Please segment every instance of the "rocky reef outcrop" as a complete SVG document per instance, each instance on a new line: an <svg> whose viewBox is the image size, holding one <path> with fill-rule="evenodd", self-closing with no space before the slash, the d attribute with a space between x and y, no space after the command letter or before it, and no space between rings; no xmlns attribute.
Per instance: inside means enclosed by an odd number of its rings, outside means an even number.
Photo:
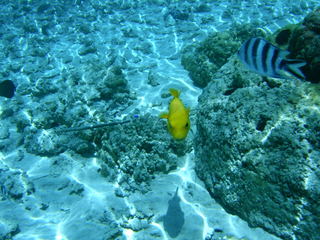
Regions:
<svg viewBox="0 0 320 240"><path fill-rule="evenodd" d="M136 191L134 190L146 191L148 183L159 173L167 173L176 168L180 157L191 151L191 145L192 141L188 140L182 141L176 141L167 133L164 121L159 121L158 117L147 114L138 119L126 124L113 126L107 131L96 132L97 143L99 156L102 160L101 167L101 174L111 181L120 173L121 177L119 181L124 189L128 191Z"/></svg>
<svg viewBox="0 0 320 240"><path fill-rule="evenodd" d="M291 79L275 79L263 78L243 68L239 61L235 57L229 59L228 63L213 74L210 82L203 92L199 99L197 119L197 134L195 138L196 172L204 182L211 195L215 199L229 212L238 216L247 221L251 227L261 227L279 237L288 240L320 239L320 192L319 188L320 178L320 98L319 85L309 83L314 81L308 74L308 82L303 82ZM288 38L289 48L293 48L292 42L300 28L306 29L305 23L314 16L311 14L306 17L303 24L295 29L293 35ZM299 49L306 49L313 48L308 39ZM309 70L313 73L314 61L319 58L319 54L313 56Z"/></svg>
<svg viewBox="0 0 320 240"><path fill-rule="evenodd" d="M320 192L318 187L320 183L320 127L319 123L320 115L319 97L312 86L301 84L297 86L294 82L281 80L277 85L271 84L256 75L246 71L241 73L241 67L232 61L227 64L215 75L214 80L204 91L199 101L199 110L197 122L198 133L195 139L195 152L197 157L196 168L197 174L205 183L212 196L228 211L239 216L247 221L251 227L261 227L274 234L284 239L315 239L319 236L320 206L319 202Z"/></svg>

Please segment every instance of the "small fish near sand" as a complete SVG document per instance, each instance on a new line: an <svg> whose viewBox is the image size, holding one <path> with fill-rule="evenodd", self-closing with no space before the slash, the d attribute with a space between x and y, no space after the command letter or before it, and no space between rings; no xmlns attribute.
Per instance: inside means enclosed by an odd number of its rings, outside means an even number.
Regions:
<svg viewBox="0 0 320 240"><path fill-rule="evenodd" d="M290 59L286 58L289 53L288 51L280 49L264 39L260 38L251 38L246 41L242 45L238 52L238 57L244 65L246 65L250 70L263 76L277 78L287 78L289 74L289 76L293 76L301 80L305 80L305 76L301 68L307 63L303 60L299 59Z"/></svg>
<svg viewBox="0 0 320 240"><path fill-rule="evenodd" d="M181 92L175 89L172 88L168 90L173 97L173 98L169 104L169 113L162 113L159 118L167 119L167 122L168 130L174 139L179 140L186 138L190 128L190 121L189 117L190 109L185 107L183 103L179 97Z"/></svg>
<svg viewBox="0 0 320 240"><path fill-rule="evenodd" d="M0 96L8 98L12 98L14 95L16 88L14 84L11 80L5 80L0 83Z"/></svg>

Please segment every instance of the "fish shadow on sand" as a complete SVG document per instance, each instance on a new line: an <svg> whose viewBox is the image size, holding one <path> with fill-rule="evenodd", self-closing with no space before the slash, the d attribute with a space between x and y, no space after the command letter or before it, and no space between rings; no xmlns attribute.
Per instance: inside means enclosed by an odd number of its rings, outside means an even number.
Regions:
<svg viewBox="0 0 320 240"><path fill-rule="evenodd" d="M178 195L178 186L175 193L175 194L172 199L171 198L168 202L168 206L166 214L159 219L159 221L162 221L164 229L171 238L174 238L178 236L183 226L185 221L184 217L184 213L181 208L180 205L180 198Z"/></svg>

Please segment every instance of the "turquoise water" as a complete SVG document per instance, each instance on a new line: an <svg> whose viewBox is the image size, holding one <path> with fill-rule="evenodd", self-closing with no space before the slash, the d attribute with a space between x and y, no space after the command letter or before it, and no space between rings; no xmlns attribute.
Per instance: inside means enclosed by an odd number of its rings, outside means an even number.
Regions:
<svg viewBox="0 0 320 240"><path fill-rule="evenodd" d="M271 33L288 24L297 24L318 5L319 1L166 1L159 0L131 1L30 1L1 1L0 49L1 81L10 80L17 86L15 96L10 99L0 98L0 187L0 239L30 240L37 239L74 240L87 239L99 240L106 239L171 239L168 229L164 229L164 216L176 216L168 213L168 201L178 196L177 202L184 219L174 232L178 233L174 239L247 239L251 240L280 239L259 228L250 228L247 223L236 216L227 213L209 194L203 182L197 178L194 167L193 137L198 133L194 123L187 138L182 142L174 141L168 132L165 121L159 120L158 115L167 110L170 99L168 88L178 88L185 105L191 109L191 122L195 123L197 114L196 109L202 89L195 85L181 64L181 51L187 46L204 40L210 33L227 31L237 25L251 23L263 33ZM65 132L64 129L101 124L115 122L120 124L81 131Z"/></svg>

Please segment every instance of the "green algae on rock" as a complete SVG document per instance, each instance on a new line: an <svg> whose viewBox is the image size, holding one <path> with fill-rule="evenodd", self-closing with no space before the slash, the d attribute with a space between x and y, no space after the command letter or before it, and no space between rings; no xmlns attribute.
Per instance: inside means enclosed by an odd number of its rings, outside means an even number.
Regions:
<svg viewBox="0 0 320 240"><path fill-rule="evenodd" d="M288 49L290 53L289 57L295 59L304 59L307 63L303 69L306 76L306 80L313 83L320 83L320 40L319 36L320 32L320 7L314 11L308 14L304 19L301 24L291 27L291 34L288 43ZM279 34L282 32L280 30Z"/></svg>
<svg viewBox="0 0 320 240"><path fill-rule="evenodd" d="M264 33L252 25L246 24L248 25L235 25L230 31L220 32L216 32L212 33L203 41L199 43L195 43L187 46L182 50L181 62L183 66L189 73L190 78L192 79L195 85L202 88L206 86L212 79L214 73L218 70L227 62L228 58L234 54L238 49L243 41L250 37L255 36L264 36Z"/></svg>

